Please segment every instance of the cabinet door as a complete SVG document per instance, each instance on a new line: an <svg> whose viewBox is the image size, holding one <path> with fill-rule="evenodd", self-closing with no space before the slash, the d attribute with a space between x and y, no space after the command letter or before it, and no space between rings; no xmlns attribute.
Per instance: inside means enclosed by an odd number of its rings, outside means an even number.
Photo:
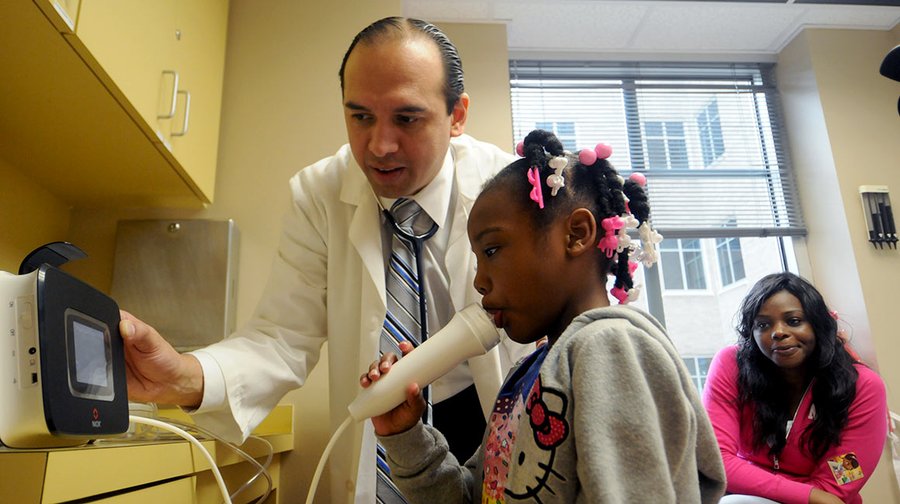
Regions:
<svg viewBox="0 0 900 504"><path fill-rule="evenodd" d="M104 83L112 89L117 87L157 136L164 137L172 119L161 119L160 116L170 116L176 83L174 55L176 38L175 25L175 0L81 0L76 32L77 36L113 81Z"/></svg>
<svg viewBox="0 0 900 504"><path fill-rule="evenodd" d="M180 0L176 7L176 28L179 34L173 65L181 71L176 114L171 123L167 146L200 190L212 201L214 193L226 43L228 0Z"/></svg>
<svg viewBox="0 0 900 504"><path fill-rule="evenodd" d="M54 26L58 30L62 33L74 33L75 27L76 26L80 0L35 0L35 4L44 12L48 19Z"/></svg>

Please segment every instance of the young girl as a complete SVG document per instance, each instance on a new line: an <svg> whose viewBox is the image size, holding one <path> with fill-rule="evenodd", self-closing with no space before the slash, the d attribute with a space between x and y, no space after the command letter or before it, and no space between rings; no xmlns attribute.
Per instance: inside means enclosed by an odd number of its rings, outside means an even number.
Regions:
<svg viewBox="0 0 900 504"><path fill-rule="evenodd" d="M690 377L661 325L646 313L623 305L638 292L630 277L637 266L628 256L650 263L656 258L654 244L661 238L648 227L649 208L640 177L623 181L605 158L611 153L605 144L575 155L564 153L561 143L550 133L538 130L527 135L517 160L488 182L473 206L467 229L478 262L475 286L483 295L483 305L514 342L531 343L546 337L548 342L511 371L498 397L479 451L463 466L449 453L441 434L418 421L425 406L416 385L409 386L407 402L372 421L386 452L394 481L412 503L513 502L716 502L724 491L724 472L713 432ZM397 357L389 355L374 363L360 381L365 387L388 371ZM605 281L610 271L616 277L611 293L621 304L611 307ZM638 226L644 249L629 240L626 230Z"/></svg>
<svg viewBox="0 0 900 504"><path fill-rule="evenodd" d="M772 499L785 504L860 503L859 492L876 467L884 447L888 418L885 387L878 375L853 357L838 333L836 321L819 292L807 281L791 273L779 273L766 276L757 282L744 299L739 314L737 345L722 349L711 364L703 399L715 429L726 468L729 494L722 502L768 502ZM763 497L756 500L744 496Z"/></svg>

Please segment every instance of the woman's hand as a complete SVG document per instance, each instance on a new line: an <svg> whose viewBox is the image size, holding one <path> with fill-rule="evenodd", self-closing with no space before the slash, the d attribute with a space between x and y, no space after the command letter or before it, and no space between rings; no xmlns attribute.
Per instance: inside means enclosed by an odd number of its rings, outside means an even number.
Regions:
<svg viewBox="0 0 900 504"><path fill-rule="evenodd" d="M809 504L843 504L842 500L836 496L818 488L813 488L810 493L809 498Z"/></svg>
<svg viewBox="0 0 900 504"><path fill-rule="evenodd" d="M384 414L372 417L375 433L381 436L387 436L407 431L417 424L421 419L425 411L426 403L417 383L413 383L406 388L406 401ZM393 363L397 362L398 358L394 353L386 353L379 359L370 364L369 371L360 377L360 384L363 388L367 388L382 377L381 376L389 372ZM407 342L400 342L400 349L405 356L413 350L413 346Z"/></svg>

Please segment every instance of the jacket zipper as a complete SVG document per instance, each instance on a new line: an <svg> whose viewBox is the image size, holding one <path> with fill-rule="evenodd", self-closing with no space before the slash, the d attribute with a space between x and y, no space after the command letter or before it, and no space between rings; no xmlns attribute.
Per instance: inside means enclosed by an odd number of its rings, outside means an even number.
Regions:
<svg viewBox="0 0 900 504"><path fill-rule="evenodd" d="M810 382L805 389L797 408L795 411L791 421L789 425L792 427L794 422L796 421L796 417L799 412L805 398L813 382ZM779 471L780 467L779 461L777 455L773 455L773 471ZM788 428L786 434L786 442L788 437L789 437L791 432L791 428Z"/></svg>

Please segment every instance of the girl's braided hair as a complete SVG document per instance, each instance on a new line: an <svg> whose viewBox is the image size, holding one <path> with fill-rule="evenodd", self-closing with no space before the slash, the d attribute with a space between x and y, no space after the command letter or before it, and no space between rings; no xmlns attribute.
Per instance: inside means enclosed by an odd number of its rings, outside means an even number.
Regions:
<svg viewBox="0 0 900 504"><path fill-rule="evenodd" d="M543 197L543 209L536 203L530 201L521 206L529 212L536 229L545 228L558 217L579 208L586 208L592 213L598 225L598 234L602 238L604 231L599 225L604 219L631 214L640 226L649 220L650 210L647 197L642 185L634 180L622 178L608 160L597 156L592 160L590 156L581 156L565 151L561 142L553 133L542 130L534 130L525 137L520 154L524 157L507 166L485 185L484 191L497 187L509 188L512 194L519 195L524 201L534 188L526 175L533 168L537 168L540 190ZM615 287L628 291L634 286L628 262L630 250L626 247L608 259L601 253L602 260L608 261L608 272L615 275ZM562 156L569 162L562 174L565 182L555 196L551 196L552 188L546 180L556 172L549 164L550 160ZM593 162L586 164L581 159Z"/></svg>

